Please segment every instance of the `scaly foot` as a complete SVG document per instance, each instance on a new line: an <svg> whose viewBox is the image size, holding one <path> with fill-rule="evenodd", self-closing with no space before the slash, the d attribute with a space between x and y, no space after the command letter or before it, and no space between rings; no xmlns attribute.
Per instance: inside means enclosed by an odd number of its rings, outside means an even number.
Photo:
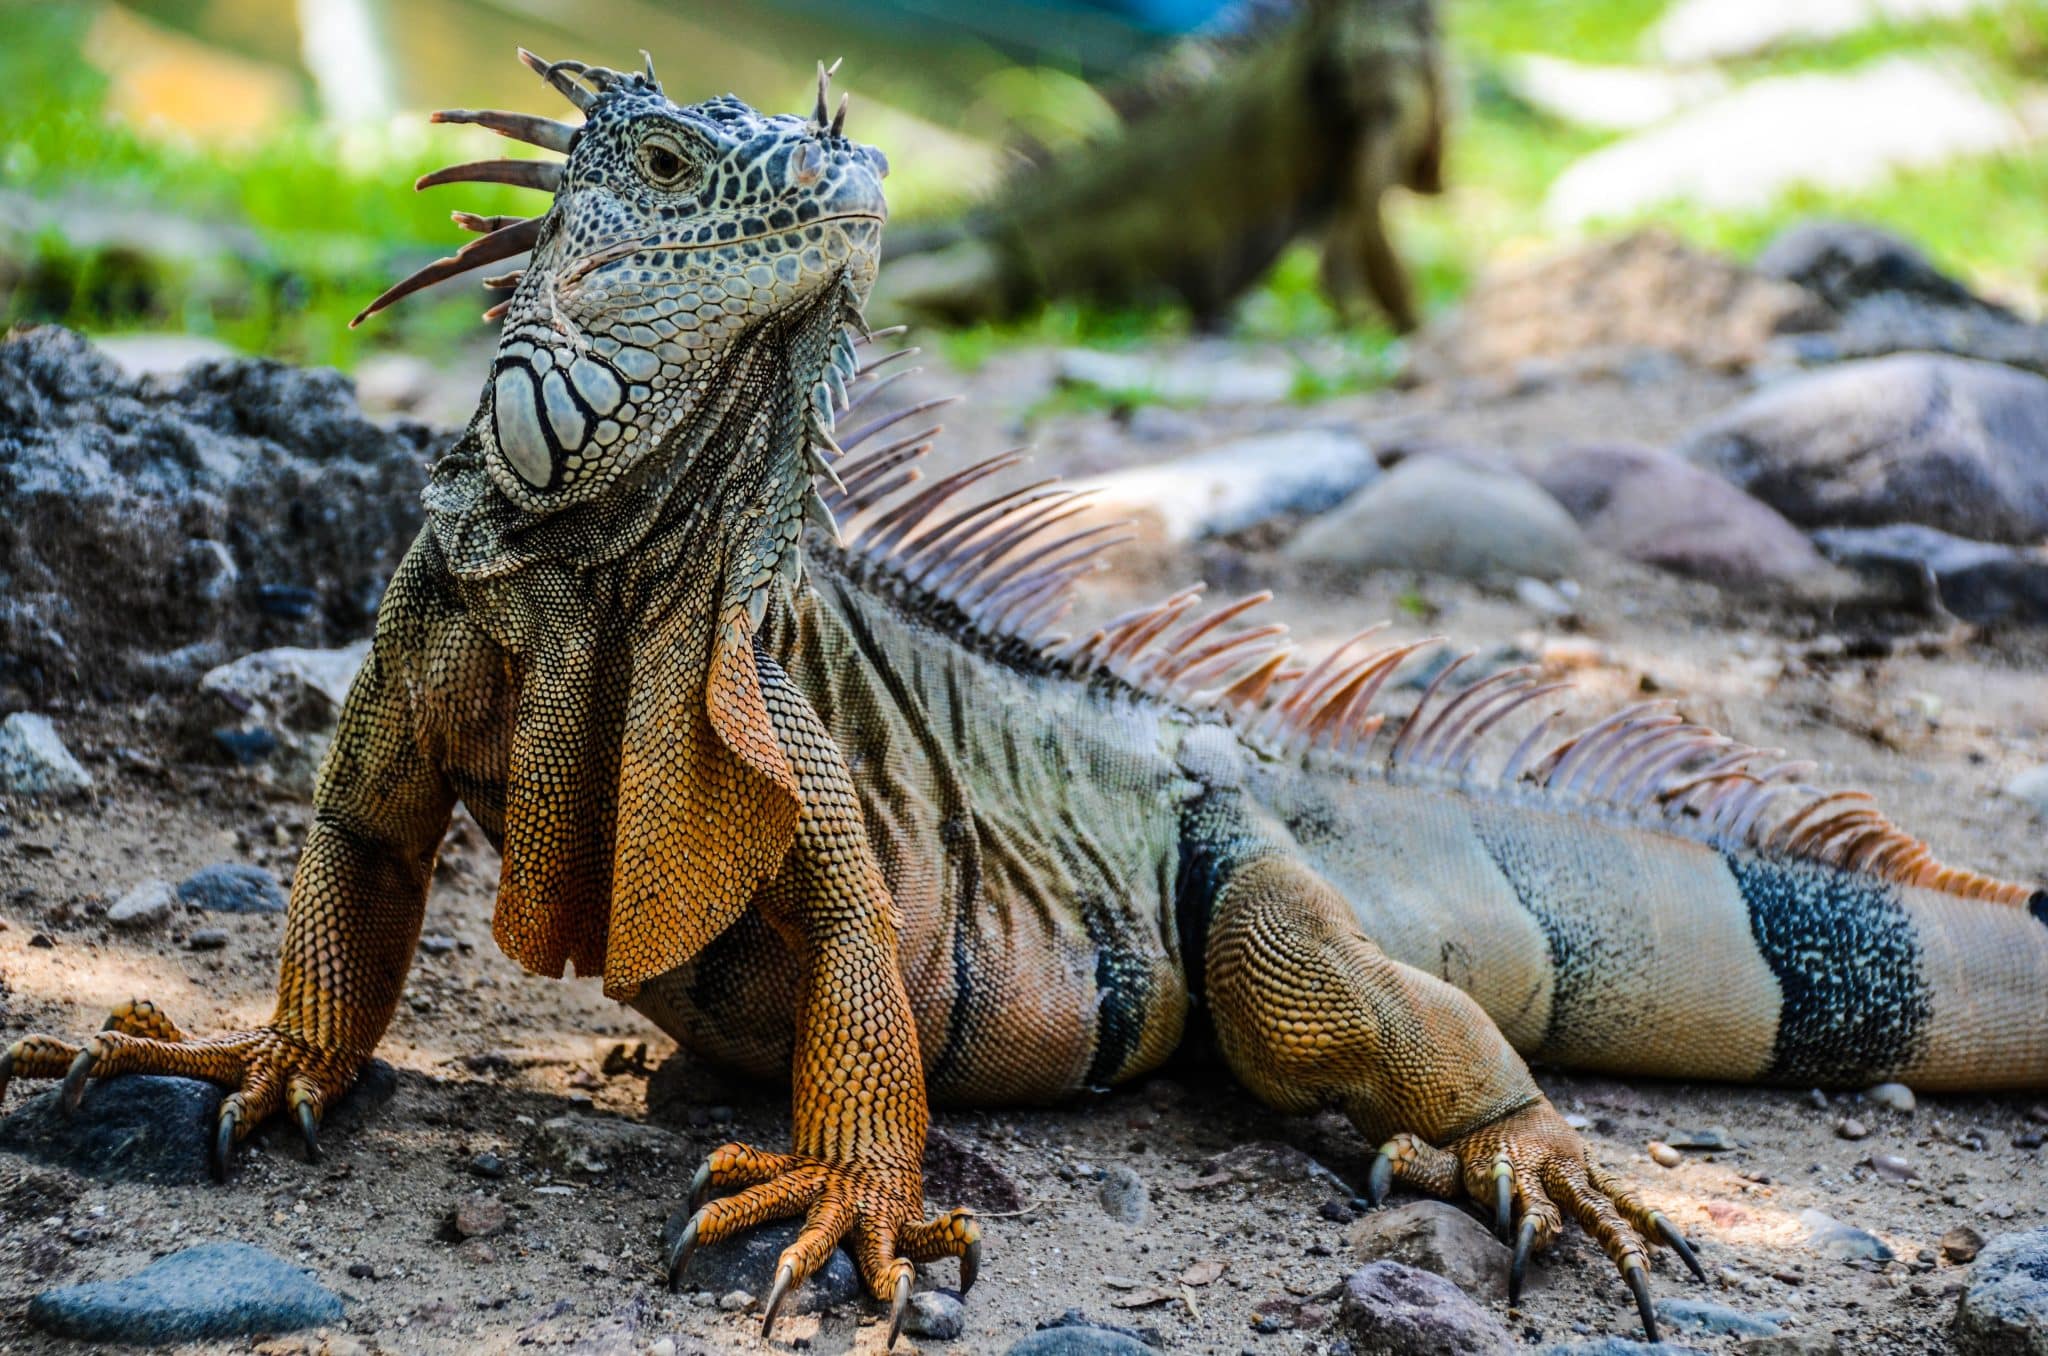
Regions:
<svg viewBox="0 0 2048 1356"><path fill-rule="evenodd" d="M25 1036L0 1053L0 1099L13 1077L61 1078L60 1103L66 1114L76 1114L88 1079L135 1073L173 1075L215 1082L234 1089L222 1104L209 1164L216 1180L225 1180L233 1146L269 1116L290 1106L303 1137L309 1160L317 1156L317 1129L322 1112L352 1084L364 1058L318 1048L274 1026L202 1039L187 1038L153 1002L134 999L114 1009L100 1032L80 1047L48 1035Z"/></svg>
<svg viewBox="0 0 2048 1356"><path fill-rule="evenodd" d="M1699 1281L1706 1279L1692 1248L1668 1218L1642 1201L1635 1191L1592 1161L1583 1141L1547 1101L1539 1101L1437 1148L1410 1134L1399 1134L1382 1146L1369 1171L1366 1197L1376 1207L1396 1180L1443 1199L1469 1196L1490 1208L1496 1233L1514 1245L1509 1281L1510 1304L1518 1300L1530 1254L1548 1247L1561 1232L1563 1206L1613 1260L1634 1296L1648 1341L1659 1340L1647 1279L1648 1239L1672 1248Z"/></svg>
<svg viewBox="0 0 2048 1356"><path fill-rule="evenodd" d="M769 1336L785 1298L826 1262L843 1237L849 1239L856 1266L871 1296L890 1307L888 1343L892 1348L900 1332L914 1280L914 1263L959 1257L961 1293L973 1286L980 1259L980 1229L973 1211L958 1208L930 1220L922 1220L922 1178L918 1165L835 1164L798 1154L767 1152L742 1144L727 1144L711 1154L692 1182L691 1203L695 1210L667 1258L668 1279L673 1287L697 1246L726 1239L766 1222L803 1214L807 1225L781 1255L764 1311L762 1335ZM741 1188L735 1194L698 1205L705 1191L715 1188Z"/></svg>

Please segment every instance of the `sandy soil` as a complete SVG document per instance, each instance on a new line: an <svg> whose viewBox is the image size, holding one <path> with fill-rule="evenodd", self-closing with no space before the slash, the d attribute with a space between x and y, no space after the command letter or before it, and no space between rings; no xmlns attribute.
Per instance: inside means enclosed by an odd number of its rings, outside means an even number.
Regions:
<svg viewBox="0 0 2048 1356"><path fill-rule="evenodd" d="M78 1351L34 1332L21 1316L28 1294L53 1284L119 1274L203 1238L244 1239L301 1261L352 1302L346 1332L287 1339L263 1351L318 1351L326 1335L387 1351L640 1350L668 1335L680 1352L761 1350L754 1318L661 1288L656 1237L700 1154L724 1139L786 1140L782 1096L669 1062L656 1076L603 1072L605 1052L645 1041L655 1065L673 1059L673 1043L586 983L523 976L489 941L495 854L461 822L444 856L424 929L457 945L422 957L381 1055L399 1070L397 1094L308 1166L283 1136L246 1150L229 1187L111 1185L0 1157L0 1350ZM2001 874L2048 879L2042 823L1994 790L2022 767L2048 760L2048 636L1985 636L1916 622L1780 608L1609 561L1588 570L1578 616L1557 624L1503 592L1431 580L1381 579L1342 589L1289 575L1269 553L1219 545L1189 561L1139 549L1095 588L1089 607L1104 612L1198 572L1222 591L1272 585L1306 641L1323 644L1409 599L1399 633L1433 629L1480 648L1512 642L1575 676L1589 712L1654 691L1722 729L1819 758L1837 783L1865 786L1947 855ZM2043 1224L2043 1153L2013 1143L2041 1130L2041 1096L1926 1097L1911 1116L1797 1089L1759 1091L1540 1072L1558 1106L1586 1118L1594 1147L1695 1238L1714 1283L1704 1291L1660 1261L1658 1288L1789 1315L1793 1331L1838 1334L1844 1352L1941 1352L1965 1269L1938 1259L1938 1239L1957 1224L1989 1234ZM958 1351L992 1352L1065 1310L1157 1331L1172 1352L1325 1352L1336 1336L1322 1327L1255 1333L1254 1311L1320 1293L1352 1269L1334 1184L1305 1174L1199 1186L1210 1157L1258 1140L1297 1145L1345 1181L1361 1181L1370 1148L1340 1119L1276 1117L1233 1089L1217 1067L1193 1058L1140 1085L1053 1110L936 1115L935 1125L1008 1176L1026 1206L989 1224L987 1256ZM225 860L261 862L288 880L309 809L251 773L180 762L168 735L175 713L164 702L56 713L103 788L96 802L57 810L9 806L0 828L0 1034L90 1031L115 1001L147 994L195 1032L247 1026L268 1015L282 918L206 918L231 933L225 949L198 953L182 945L197 917L142 937L112 931L98 915L131 884ZM1681 374L1644 385L1598 380L1514 392L1396 393L1283 410L1172 413L1168 439L1147 443L1113 414L1072 414L1035 428L1042 464L1090 470L1287 422L1362 426L1375 438L1489 446L1520 458L1572 437L1664 439L1740 389L1730 378ZM1624 1289L1600 1254L1573 1230L1508 1322L1529 1341L1637 1331ZM1042 354L995 362L968 382L983 398L951 456L1002 445L1047 378ZM654 1124L595 1175L552 1161L538 1125L557 1116ZM850 1307L784 1323L767 1350L880 1351L874 1313ZM1829 1261L1808 1248L1799 1212L1813 1207L1877 1233L1899 1257L1889 1265ZM1128 1165L1150 1184L1153 1219L1140 1227L1110 1221L1086 1170ZM455 1202L481 1190L511 1206L511 1230L483 1245L445 1242L440 1225ZM1725 1127L1737 1147L1658 1167L1645 1144L1699 1127ZM1902 1155L1918 1179L1892 1182L1867 1166L1872 1154ZM468 1168L482 1151L501 1155L508 1175L485 1181ZM1205 1285L1177 1279L1203 1258L1228 1264ZM1836 1134L1850 1114L1870 1128L1860 1142ZM1704 1350L1734 1350L1732 1338L1697 1338Z"/></svg>

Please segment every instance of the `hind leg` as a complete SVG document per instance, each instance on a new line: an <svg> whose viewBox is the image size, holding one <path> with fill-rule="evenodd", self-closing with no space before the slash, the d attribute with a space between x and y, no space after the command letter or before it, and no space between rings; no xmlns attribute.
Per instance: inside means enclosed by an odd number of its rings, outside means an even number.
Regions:
<svg viewBox="0 0 2048 1356"><path fill-rule="evenodd" d="M1591 1160L1584 1143L1538 1090L1521 1059L1474 1000L1448 984L1387 957L1361 933L1349 904L1314 872L1283 856L1265 856L1241 866L1217 896L1205 958L1208 994L1221 1049L1239 1078L1262 1099L1289 1113L1339 1107L1381 1150L1372 1167L1367 1193L1376 1203L1396 1179L1438 1196L1475 1198L1493 1215L1497 1231L1516 1242L1510 1295L1517 1294L1528 1255L1554 1241L1568 1212L1601 1244L1633 1292L1651 1340L1657 1335L1647 1290L1648 1237L1669 1244L1699 1273L1677 1230Z"/></svg>

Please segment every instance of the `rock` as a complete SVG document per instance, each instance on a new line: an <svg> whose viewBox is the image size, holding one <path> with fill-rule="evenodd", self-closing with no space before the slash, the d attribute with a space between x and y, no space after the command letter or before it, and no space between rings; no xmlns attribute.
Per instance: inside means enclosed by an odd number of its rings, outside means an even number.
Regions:
<svg viewBox="0 0 2048 1356"><path fill-rule="evenodd" d="M1975 1260L1983 1249L1985 1240L1978 1231L1967 1225L1958 1225L1948 1230L1942 1237L1939 1243L1941 1258L1952 1263L1963 1264Z"/></svg>
<svg viewBox="0 0 2048 1356"><path fill-rule="evenodd" d="M1896 1082L1885 1082L1872 1086L1864 1092L1865 1098L1874 1104L1886 1109L1906 1114L1914 1113L1916 1106L1915 1096L1909 1086Z"/></svg>
<svg viewBox="0 0 2048 1356"><path fill-rule="evenodd" d="M176 901L176 892L169 882L153 878L139 883L127 891L106 911L106 921L111 925L122 929L139 930L155 927L167 919Z"/></svg>
<svg viewBox="0 0 2048 1356"><path fill-rule="evenodd" d="M1819 184L1840 192L1877 184L1900 168L1937 166L1958 157L2002 151L2021 144L2025 135L2017 120L1959 73L1933 61L1897 55L1842 72L1787 74L1756 79L1680 113L1673 119L1588 153L1558 175L1545 196L1544 220L1555 229L1572 229L1599 219L1625 217L1674 200L1721 211L1762 210L1796 185Z"/></svg>
<svg viewBox="0 0 2048 1356"><path fill-rule="evenodd" d="M1816 1332L1812 1333L1782 1333L1747 1338L1737 1343L1735 1350L1738 1356L1843 1356L1840 1345L1832 1333Z"/></svg>
<svg viewBox="0 0 2048 1356"><path fill-rule="evenodd" d="M2048 1356L2048 1228L1998 1236L1985 1245L1976 1260L1968 1282L1959 1300L1952 1335L1960 1356Z"/></svg>
<svg viewBox="0 0 2048 1356"><path fill-rule="evenodd" d="M1346 571L1411 570L1477 579L1523 576L1554 580L1574 573L1580 562L1584 539L1568 513L1534 483L1507 470L1484 470L1442 455L1409 459L1328 514L1313 521L1284 547L1285 556L1296 563Z"/></svg>
<svg viewBox="0 0 2048 1356"><path fill-rule="evenodd" d="M1063 382L1131 396L1135 404L1154 401L1193 405L1273 404L1287 400L1295 390L1297 375L1293 366L1247 359L1234 345L1195 345L1171 352L1113 353L1087 349L1067 349L1058 354L1058 377Z"/></svg>
<svg viewBox="0 0 2048 1356"><path fill-rule="evenodd" d="M735 1289L718 1297L717 1306L722 1312L741 1312L755 1307L758 1302L753 1294L743 1289Z"/></svg>
<svg viewBox="0 0 2048 1356"><path fill-rule="evenodd" d="M1814 533L1814 541L1825 555L1859 575L1878 599L1918 610L1945 611L1972 623L2048 623L2048 551L2020 549L1958 537L1914 523L1870 528L1825 528Z"/></svg>
<svg viewBox="0 0 2048 1356"><path fill-rule="evenodd" d="M1854 222L1821 219L1797 223L1776 236L1755 260L1758 272L1805 288L1845 315L1873 296L1908 296L1935 307L1989 311L2010 318L2012 313L1980 299L1962 283L1940 271L1913 243L1880 228Z"/></svg>
<svg viewBox="0 0 2048 1356"><path fill-rule="evenodd" d="M374 424L357 409L347 378L329 368L298 369L270 361L202 361L168 378L131 378L81 336L47 325L20 331L0 345L0 428L6 429L8 472L0 478L0 556L10 577L8 605L0 610L0 681L35 702L66 694L143 692L239 653L274 645L329 646L367 634L384 585L419 527L425 467L447 436L415 423ZM297 588L313 601L294 618L263 610L260 594L266 584Z"/></svg>
<svg viewBox="0 0 2048 1356"><path fill-rule="evenodd" d="M2048 764L2023 771L2006 783L2003 788L2003 794L2030 806L2039 816L2048 817Z"/></svg>
<svg viewBox="0 0 2048 1356"><path fill-rule="evenodd" d="M1722 1335L1745 1336L1764 1336L1776 1334L1790 1317L1784 1310L1752 1315L1716 1302L1676 1296L1667 1296L1656 1300L1654 1308L1661 1323L1685 1331Z"/></svg>
<svg viewBox="0 0 2048 1356"><path fill-rule="evenodd" d="M922 1169L926 1189L930 1198L991 1213L1006 1213L1023 1209L1026 1200L1016 1183L1001 1167L971 1143L940 1128L928 1131Z"/></svg>
<svg viewBox="0 0 2048 1356"><path fill-rule="evenodd" d="M473 1175L490 1180L502 1179L506 1175L507 1169L505 1162L498 1154L484 1150L473 1156L467 1164L468 1171Z"/></svg>
<svg viewBox="0 0 2048 1356"><path fill-rule="evenodd" d="M97 348L129 378L171 377L202 361L233 360L239 356L230 346L218 340L185 333L155 333L140 332L101 336L94 341Z"/></svg>
<svg viewBox="0 0 2048 1356"><path fill-rule="evenodd" d="M1154 1348L1135 1338L1118 1331L1081 1324L1067 1324L1040 1330L1027 1336L1007 1348L1006 1356L1157 1356Z"/></svg>
<svg viewBox="0 0 2048 1356"><path fill-rule="evenodd" d="M1717 477L1665 452L1624 445L1577 447L1557 454L1534 475L1538 484L1562 504L1593 543L1631 560L1723 585L1744 588L1774 587L1826 574L1826 563L1805 536L1778 512Z"/></svg>
<svg viewBox="0 0 2048 1356"><path fill-rule="evenodd" d="M17 712L0 721L0 791L21 796L66 797L91 793L94 784L92 777L69 751L49 718L31 712ZM0 625L4 625L5 609L0 609Z"/></svg>
<svg viewBox="0 0 2048 1356"><path fill-rule="evenodd" d="M245 752L240 761L269 761L288 789L308 794L350 685L367 658L372 643L367 639L335 649L280 647L251 653L207 671L198 685L209 703L192 723L206 728L214 741Z"/></svg>
<svg viewBox="0 0 2048 1356"><path fill-rule="evenodd" d="M1735 1139L1726 1127L1717 1125L1683 1130L1672 1133L1668 1138L1668 1143L1677 1148L1706 1151L1723 1152L1731 1151L1737 1147Z"/></svg>
<svg viewBox="0 0 2048 1356"><path fill-rule="evenodd" d="M780 1253L794 1242L804 1223L800 1218L764 1224L713 1247L698 1248L679 1278L679 1289L724 1294L739 1288L757 1296L764 1295L772 1282ZM787 1298L784 1313L813 1313L856 1301L864 1290L850 1258L842 1246L801 1288ZM680 1236L691 1214L686 1208L673 1213L662 1229L662 1247L664 1256Z"/></svg>
<svg viewBox="0 0 2048 1356"><path fill-rule="evenodd" d="M1895 1255L1887 1245L1870 1233L1834 1219L1821 1211L1809 1208L1800 1212L1800 1218L1810 1231L1807 1244L1816 1251L1834 1260L1861 1260L1890 1261Z"/></svg>
<svg viewBox="0 0 2048 1356"><path fill-rule="evenodd" d="M1545 55L1520 54L1507 59L1502 72L1512 91L1525 102L1562 120L1602 130L1631 131L1659 122L1683 109L1727 90L1727 77L1710 69L1678 71L1651 68L1590 65Z"/></svg>
<svg viewBox="0 0 2048 1356"><path fill-rule="evenodd" d="M1647 1152L1652 1159L1661 1166L1668 1168L1675 1168L1685 1160L1683 1154L1670 1144L1660 1141L1650 1141L1647 1146Z"/></svg>
<svg viewBox="0 0 2048 1356"><path fill-rule="evenodd" d="M1308 1154L1296 1146L1280 1141L1262 1140L1236 1145L1204 1161L1199 1167L1203 1178L1237 1182L1297 1182L1329 1174Z"/></svg>
<svg viewBox="0 0 2048 1356"><path fill-rule="evenodd" d="M1510 1250L1472 1216L1442 1201L1425 1200L1394 1208L1370 1212L1356 1222L1347 1233L1347 1244L1354 1255L1366 1262L1389 1260L1442 1275L1465 1291L1489 1298L1506 1298Z"/></svg>
<svg viewBox="0 0 2048 1356"><path fill-rule="evenodd" d="M1868 1134L1868 1129L1863 1122L1851 1116L1839 1122L1836 1127L1836 1135L1845 1140L1856 1141L1865 1138Z"/></svg>
<svg viewBox="0 0 2048 1356"><path fill-rule="evenodd" d="M2028 545L2048 535L2048 378L1991 364L1937 355L1903 354L1791 377L1764 389L1693 431L1680 449L1686 458L1719 473L1804 526L1879 526L1889 523L1916 523L1980 539Z"/></svg>
<svg viewBox="0 0 2048 1356"><path fill-rule="evenodd" d="M905 1331L914 1337L922 1337L937 1341L950 1341L962 1335L965 1324L965 1306L957 1294L942 1289L917 1292L911 1298L904 1322Z"/></svg>
<svg viewBox="0 0 2048 1356"><path fill-rule="evenodd" d="M1889 1181L1902 1182L1917 1180L1919 1175L1908 1159L1896 1154L1879 1153L1871 1156L1868 1163L1875 1173Z"/></svg>
<svg viewBox="0 0 2048 1356"><path fill-rule="evenodd" d="M224 1095L220 1088L208 1082L164 1076L132 1075L88 1082L77 1117L66 1117L59 1108L55 1089L27 1100L0 1121L0 1148L104 1180L147 1181L178 1185L206 1182L212 1131Z"/></svg>
<svg viewBox="0 0 2048 1356"><path fill-rule="evenodd" d="M640 1121L597 1115L569 1115L550 1118L539 1126L540 1157L552 1166L589 1174L602 1174L614 1163L625 1159L679 1161L692 1156L689 1142L672 1132Z"/></svg>
<svg viewBox="0 0 2048 1356"><path fill-rule="evenodd" d="M1383 1356L1488 1356L1515 1351L1515 1342L1502 1324L1449 1281L1436 1274L1384 1260L1354 1271L1343 1283L1339 1325L1356 1345Z"/></svg>
<svg viewBox="0 0 2048 1356"><path fill-rule="evenodd" d="M1072 485L1094 496L1091 511L1107 518L1131 517L1169 543L1182 543L1240 532L1286 514L1316 514L1333 508L1379 475L1377 461L1367 444L1349 435L1317 429L1303 429L1239 440L1192 456L1139 466Z"/></svg>
<svg viewBox="0 0 2048 1356"><path fill-rule="evenodd" d="M148 1265L134 1275L42 1292L30 1299L29 1320L48 1331L74 1339L135 1345L222 1339L261 1333L288 1332L343 1320L343 1302L304 1271L259 1248L237 1242L213 1242L181 1250Z"/></svg>
<svg viewBox="0 0 2048 1356"><path fill-rule="evenodd" d="M1626 1337L1608 1336L1587 1341L1553 1344L1537 1349L1534 1356L1706 1356L1699 1348L1667 1342L1649 1343Z"/></svg>
<svg viewBox="0 0 2048 1356"><path fill-rule="evenodd" d="M226 929L218 927L206 927L195 930L186 937L185 944L188 949L194 951L205 951L224 949L230 942L230 935Z"/></svg>
<svg viewBox="0 0 2048 1356"><path fill-rule="evenodd" d="M510 1213L505 1204L496 1198L480 1195L472 1195L458 1202L444 1221L444 1235L455 1241L495 1236L505 1231L510 1226Z"/></svg>
<svg viewBox="0 0 2048 1356"><path fill-rule="evenodd" d="M177 895L180 901L212 912L244 914L283 913L287 906L286 897L275 876L266 869L239 863L221 863L202 868L178 884Z"/></svg>
<svg viewBox="0 0 2048 1356"><path fill-rule="evenodd" d="M1757 55L1772 49L1796 44L1822 42L1877 25L1909 25L1922 20L1954 19L1974 9L1991 7L1997 0L1681 0L1669 6L1649 32L1649 44L1664 60L1681 65Z"/></svg>
<svg viewBox="0 0 2048 1356"><path fill-rule="evenodd" d="M1098 1192L1098 1198L1105 1212L1112 1218L1124 1224L1139 1225L1146 1223L1150 1215L1150 1192L1145 1180L1129 1167L1114 1165L1105 1170Z"/></svg>

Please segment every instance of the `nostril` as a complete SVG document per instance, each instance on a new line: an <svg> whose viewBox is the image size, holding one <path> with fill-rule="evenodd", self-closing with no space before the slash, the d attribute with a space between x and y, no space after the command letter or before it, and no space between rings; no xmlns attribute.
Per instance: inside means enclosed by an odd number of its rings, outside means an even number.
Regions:
<svg viewBox="0 0 2048 1356"><path fill-rule="evenodd" d="M800 186L808 186L816 182L822 172L825 158L821 149L815 143L807 141L800 144L793 154L790 164L793 181Z"/></svg>

